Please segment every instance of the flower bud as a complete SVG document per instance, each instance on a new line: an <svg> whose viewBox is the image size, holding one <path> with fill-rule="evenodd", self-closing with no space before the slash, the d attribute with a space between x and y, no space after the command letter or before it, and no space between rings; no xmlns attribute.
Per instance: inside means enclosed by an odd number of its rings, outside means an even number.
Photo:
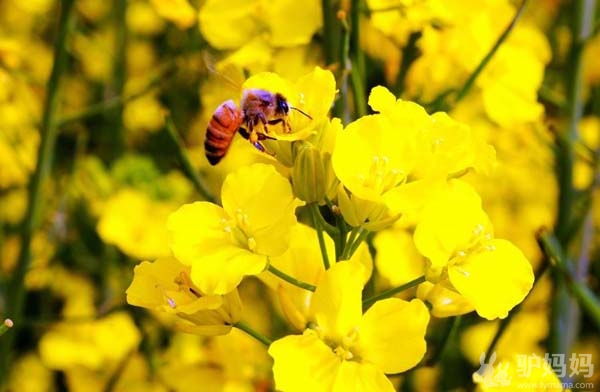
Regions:
<svg viewBox="0 0 600 392"><path fill-rule="evenodd" d="M309 143L305 142L296 142L295 148L296 152L296 156L295 163L291 171L291 177L295 195L302 200L308 203L315 202L319 203L324 200L326 195L331 194L331 190L335 188L337 181L331 165L331 154L326 152L322 152Z"/></svg>

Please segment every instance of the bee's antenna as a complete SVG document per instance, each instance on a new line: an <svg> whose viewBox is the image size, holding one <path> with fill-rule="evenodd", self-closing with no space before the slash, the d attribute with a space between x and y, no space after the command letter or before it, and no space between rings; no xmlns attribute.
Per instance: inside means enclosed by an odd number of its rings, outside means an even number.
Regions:
<svg viewBox="0 0 600 392"><path fill-rule="evenodd" d="M308 114L301 110L295 107L291 106L290 105L290 109L296 110L297 111L302 114L308 118L312 120L312 117Z"/></svg>

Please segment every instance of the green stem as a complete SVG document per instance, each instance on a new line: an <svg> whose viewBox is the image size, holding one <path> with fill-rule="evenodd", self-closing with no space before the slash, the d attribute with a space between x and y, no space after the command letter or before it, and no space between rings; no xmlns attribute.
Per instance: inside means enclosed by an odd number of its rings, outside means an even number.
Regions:
<svg viewBox="0 0 600 392"><path fill-rule="evenodd" d="M353 228L347 241L344 250L341 255L340 260L349 260L353 255L360 245L368 235L369 231L361 227Z"/></svg>
<svg viewBox="0 0 600 392"><path fill-rule="evenodd" d="M365 62L364 55L361 49L360 40L360 34L361 0L352 0L351 5L351 26L349 48L349 53L346 55L350 58L351 66L351 78L355 110L355 116L358 118L367 114L367 101L365 91Z"/></svg>
<svg viewBox="0 0 600 392"><path fill-rule="evenodd" d="M324 266L327 271L330 267L330 263L326 248L323 230L319 216L322 219L318 204L313 202L309 207L311 212L313 223L315 227L317 234L321 253Z"/></svg>
<svg viewBox="0 0 600 392"><path fill-rule="evenodd" d="M482 60L466 81L462 88L457 94L454 103L455 104L462 100L465 97L472 87L477 78L485 68L496 52L506 39L515 26L522 14L528 0L523 0L520 5L515 15L509 24L497 40L494 45Z"/></svg>
<svg viewBox="0 0 600 392"><path fill-rule="evenodd" d="M578 126L583 114L582 90L583 86L583 52L585 43L592 33L596 5L594 0L575 0L571 29L572 40L567 62L565 86L566 93L568 122L566 131L557 137L556 155L555 159L557 180L559 185L558 196L558 213L554 230L555 236L560 249L570 249L570 245L575 233L579 233L587 211L573 217L573 212L577 202L577 192L573 185L573 170L575 159L575 146L580 140ZM549 343L550 351L557 354L564 354L568 355L575 340L580 321L579 308L569 293L573 294L584 295L585 291L574 288L573 283L566 273L570 273L575 267L573 261L564 255L565 265L562 271L555 271L554 276L555 290L552 307L551 328ZM579 306L586 304L579 299Z"/></svg>
<svg viewBox="0 0 600 392"><path fill-rule="evenodd" d="M452 347L452 343L456 342L456 337L462 321L462 316L455 316L449 326L446 326L441 339L441 343L439 344L439 348L434 354L430 361L427 362L427 366L432 366L436 364L447 357L450 352Z"/></svg>
<svg viewBox="0 0 600 392"><path fill-rule="evenodd" d="M332 237L335 243L335 250L336 260L341 260L341 256L346 245L347 235L347 227L346 223L343 218L339 212L339 208L332 203L328 198L325 198L326 203L330 210L334 216L336 223L336 235Z"/></svg>
<svg viewBox="0 0 600 392"><path fill-rule="evenodd" d="M289 275L273 266L270 263L267 267L267 271L287 282L297 287L313 292L316 290L316 286L299 280Z"/></svg>
<svg viewBox="0 0 600 392"><path fill-rule="evenodd" d="M165 116L165 122L167 133L177 148L177 152L181 163L185 172L191 180L197 192L206 200L213 203L217 202L215 198L204 184L197 171L192 164L183 142L170 115Z"/></svg>
<svg viewBox="0 0 600 392"><path fill-rule="evenodd" d="M363 309L366 309L373 305L377 301L391 297L401 292L417 286L422 283L426 281L425 275L423 275L407 283L400 286L389 289L381 293L366 299L362 301Z"/></svg>
<svg viewBox="0 0 600 392"><path fill-rule="evenodd" d="M369 233L369 231L361 227L359 230L359 233L354 242L351 246L348 254L347 257L349 259L353 256L356 251L361 244L367 237Z"/></svg>
<svg viewBox="0 0 600 392"><path fill-rule="evenodd" d="M572 262L565 253L557 237L548 232L544 232L539 235L539 241L544 253L553 263L553 265L562 277L568 289L595 324L600 331L600 301L585 283L577 280L572 270L574 266Z"/></svg>
<svg viewBox="0 0 600 392"><path fill-rule="evenodd" d="M268 338L255 330L246 324L246 323L240 321L236 323L232 326L244 332L255 339L260 342L267 347L269 347L272 343L272 341Z"/></svg>
<svg viewBox="0 0 600 392"><path fill-rule="evenodd" d="M16 338L16 331L22 323L25 299L26 295L24 281L31 259L31 242L34 234L39 225L39 217L42 209L43 187L50 174L57 135L57 128L53 126L53 119L60 99L58 94L61 76L67 66L67 58L66 43L68 34L73 25L72 11L74 0L62 0L58 23L58 32L54 46L54 61L49 79L47 83L46 97L40 130L41 140L38 152L36 167L31 179L28 198L28 207L23 223L20 242L20 250L15 270L8 284L6 296L9 300L6 305L6 314L13 319L16 326L1 342L0 351L0 386L7 374Z"/></svg>
<svg viewBox="0 0 600 392"><path fill-rule="evenodd" d="M341 30L338 18L336 14L337 10L337 3L332 0L321 0L323 19L323 32L322 36L325 61L328 66L336 65L339 60ZM344 99L339 99L335 101L332 111L333 116L336 117L343 118L344 106ZM343 83L340 83L340 94L343 94ZM341 71L337 71L336 74L336 79L339 79ZM337 64L340 68L341 68L341 64Z"/></svg>

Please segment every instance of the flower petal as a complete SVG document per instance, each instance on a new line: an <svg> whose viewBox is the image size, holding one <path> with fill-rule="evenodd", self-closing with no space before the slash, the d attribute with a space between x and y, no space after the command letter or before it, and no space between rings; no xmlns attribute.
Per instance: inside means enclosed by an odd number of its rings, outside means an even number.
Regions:
<svg viewBox="0 0 600 392"><path fill-rule="evenodd" d="M362 314L361 296L364 276L364 266L358 261L344 261L335 264L326 272L318 285L311 302L310 313L313 319L322 331L324 337L340 341L346 336L359 324Z"/></svg>
<svg viewBox="0 0 600 392"><path fill-rule="evenodd" d="M534 277L531 265L519 249L507 240L495 239L486 244L483 250L467 257L465 261L454 265L448 268L448 274L450 281L461 294L473 303L477 312L480 316L490 320L497 318L505 318L510 310L524 299L532 287Z"/></svg>
<svg viewBox="0 0 600 392"><path fill-rule="evenodd" d="M220 251L210 253L199 259L191 266L191 280L203 293L210 294L227 294L236 288L244 277L248 275L257 275L265 269L267 264L267 257L255 254L247 250L233 246L223 246Z"/></svg>
<svg viewBox="0 0 600 392"><path fill-rule="evenodd" d="M325 392L331 391L333 383L341 363L341 359L333 353L331 349L311 331L307 330L304 335L293 335L287 336L272 343L268 350L269 354L274 360L273 371L276 390L291 392L302 392L306 391Z"/></svg>
<svg viewBox="0 0 600 392"><path fill-rule="evenodd" d="M391 374L405 371L417 365L424 355L426 350L425 334L430 316L427 308L421 300L415 299L409 302L396 298L389 298L375 303L364 315L360 325L359 334L359 350L363 360L371 362L384 372Z"/></svg>
<svg viewBox="0 0 600 392"><path fill-rule="evenodd" d="M167 224L167 228L169 232L169 245L176 259L183 264L188 265L192 265L198 260L202 258L209 253L217 251L221 248L230 244L229 235L224 229L223 222L230 219L222 208L211 203L205 202L196 202L191 204L185 204L169 216Z"/></svg>
<svg viewBox="0 0 600 392"><path fill-rule="evenodd" d="M331 392L391 392L395 391L394 386L382 371L372 364L364 362L347 361L343 361L340 367Z"/></svg>

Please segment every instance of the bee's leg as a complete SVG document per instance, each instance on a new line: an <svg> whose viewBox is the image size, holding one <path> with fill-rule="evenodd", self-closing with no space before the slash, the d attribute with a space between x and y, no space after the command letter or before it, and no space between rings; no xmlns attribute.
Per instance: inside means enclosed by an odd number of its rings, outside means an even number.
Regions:
<svg viewBox="0 0 600 392"><path fill-rule="evenodd" d="M266 149L266 147L259 141L257 141L253 143L253 146L260 151L264 153L268 154L272 156L275 156L275 153Z"/></svg>
<svg viewBox="0 0 600 392"><path fill-rule="evenodd" d="M243 138L247 140L250 138L250 134L244 127L240 127L238 130L238 131Z"/></svg>
<svg viewBox="0 0 600 392"><path fill-rule="evenodd" d="M257 133L257 140L277 140L277 138L261 133Z"/></svg>
<svg viewBox="0 0 600 392"><path fill-rule="evenodd" d="M256 120L257 122L259 121L262 123L264 131L264 133L268 133L268 131L267 124L271 124L267 120L263 113L259 113L257 116Z"/></svg>
<svg viewBox="0 0 600 392"><path fill-rule="evenodd" d="M257 141L253 143L253 146L257 149L262 152L265 152L265 147L258 141Z"/></svg>
<svg viewBox="0 0 600 392"><path fill-rule="evenodd" d="M268 121L268 124L271 125L275 125L279 123L282 123L283 130L286 134L287 133L291 132L291 128L290 124L288 120L283 118L280 118L276 119Z"/></svg>

